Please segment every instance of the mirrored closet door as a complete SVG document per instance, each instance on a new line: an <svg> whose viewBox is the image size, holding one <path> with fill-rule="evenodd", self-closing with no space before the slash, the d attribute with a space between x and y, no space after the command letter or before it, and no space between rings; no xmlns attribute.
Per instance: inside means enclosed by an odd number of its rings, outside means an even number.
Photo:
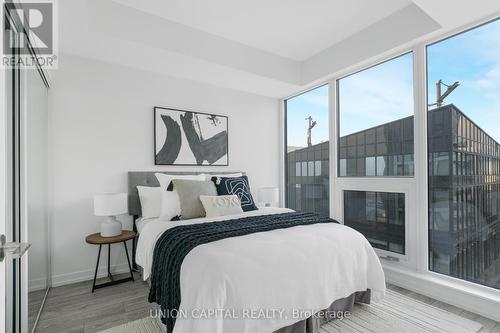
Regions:
<svg viewBox="0 0 500 333"><path fill-rule="evenodd" d="M47 174L48 154L47 140L48 134L48 87L42 71L35 69L24 69L23 74L24 84L22 85L24 100L22 116L23 116L22 141L23 152L21 163L23 173L21 177L22 189L21 204L23 208L22 223L25 227L25 240L32 245L26 257L27 263L27 308L28 332L32 332L50 284L50 256L49 239Z"/></svg>
<svg viewBox="0 0 500 333"><path fill-rule="evenodd" d="M19 255L3 261L4 266L6 287L5 308L5 323L0 323L8 333L29 332L36 332L36 324L50 285L51 277L48 207L48 85L46 73L42 68L35 66L24 67L27 58L35 59L37 56L19 18L12 15L12 11L4 11L6 27L9 32L10 53L14 61L12 67L5 71L6 119L7 130L5 134L7 171L6 191L8 200L5 233L7 242L31 244L27 252L20 250ZM18 61L24 56L25 62Z"/></svg>

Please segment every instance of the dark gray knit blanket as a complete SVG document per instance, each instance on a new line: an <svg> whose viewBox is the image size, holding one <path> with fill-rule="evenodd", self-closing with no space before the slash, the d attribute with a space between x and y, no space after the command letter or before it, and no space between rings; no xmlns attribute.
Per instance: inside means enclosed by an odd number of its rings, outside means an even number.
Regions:
<svg viewBox="0 0 500 333"><path fill-rule="evenodd" d="M192 249L199 245L223 239L279 229L290 228L296 226L324 223L338 223L337 221L311 213L290 212L288 213L246 217L238 219L179 226L166 230L158 240L154 250L149 297L149 302L155 302L160 305L163 314L175 313L179 308L181 302L180 273L183 260ZM168 315L161 318L166 327L168 333L172 333L175 322L175 317Z"/></svg>

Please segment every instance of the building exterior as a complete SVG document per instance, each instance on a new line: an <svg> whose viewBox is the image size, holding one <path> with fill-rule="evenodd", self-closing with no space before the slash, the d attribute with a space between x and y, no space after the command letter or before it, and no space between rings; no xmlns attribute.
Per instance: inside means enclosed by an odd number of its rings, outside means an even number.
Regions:
<svg viewBox="0 0 500 333"><path fill-rule="evenodd" d="M493 139L456 107L451 104L429 112L428 120L429 144L428 142L429 168L429 264L431 270L500 289L500 144Z"/></svg>
<svg viewBox="0 0 500 333"><path fill-rule="evenodd" d="M433 271L500 289L500 145L454 105L447 105L428 112L429 210L429 269ZM355 177L414 176L413 116L411 116L339 138L339 176ZM395 193L344 191L344 223L362 232L374 247L405 254L404 195ZM329 146L326 142L287 153L287 205L291 208L304 211L315 211L321 214L329 215Z"/></svg>
<svg viewBox="0 0 500 333"><path fill-rule="evenodd" d="M288 208L289 207L299 211L316 212L325 216L329 216L329 142L324 142L308 147L294 150L287 153L287 195L286 199Z"/></svg>

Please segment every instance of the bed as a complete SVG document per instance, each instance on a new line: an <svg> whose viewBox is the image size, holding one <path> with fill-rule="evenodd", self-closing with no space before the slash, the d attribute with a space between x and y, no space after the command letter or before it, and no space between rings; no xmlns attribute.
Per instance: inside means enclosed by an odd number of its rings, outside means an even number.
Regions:
<svg viewBox="0 0 500 333"><path fill-rule="evenodd" d="M196 332L213 333L317 333L323 323L344 316L352 307L355 302L368 303L382 299L385 293L385 283L384 274L378 258L368 241L357 231L338 223L314 223L225 238L195 246L183 258L180 268L179 284L181 299L176 313L175 326L166 329L178 333L192 333ZM164 221L157 219L140 220L140 203L135 189L136 185L158 186L153 172L129 172L129 211L138 221L140 232L134 255L135 261L142 268L143 279L148 280L155 268L155 247L162 236L178 227L196 229L207 225L239 223L254 219L261 220L294 217L301 216L286 208L266 208L223 217L201 218L179 221Z"/></svg>

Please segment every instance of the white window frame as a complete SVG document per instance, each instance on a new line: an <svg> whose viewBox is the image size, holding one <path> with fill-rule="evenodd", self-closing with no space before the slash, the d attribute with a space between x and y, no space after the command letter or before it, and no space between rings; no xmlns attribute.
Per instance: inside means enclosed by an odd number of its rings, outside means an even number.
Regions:
<svg viewBox="0 0 500 333"><path fill-rule="evenodd" d="M413 71L413 96L415 96L416 85L415 78L416 65L414 49L408 49L397 52L367 66L359 66L329 81L330 91L330 100L333 101L330 110L330 117L333 122L330 126L332 134L330 139L336 144L330 144L330 156L334 158L332 164L332 158L330 158L330 164L334 166L330 177L332 185L332 194L335 199L332 204L331 216L335 219L343 223L344 219L344 191L352 190L361 191L369 191L395 193L405 193L405 254L401 254L386 250L375 248L376 252L383 261L388 261L393 265L416 269L417 263L416 247L417 243L415 238L409 236L417 234L416 225L416 216L415 205L411 202L416 202L417 198L416 187L417 167L414 167L414 176L396 177L379 177L375 176L355 177L339 176L338 169L338 142L340 127L339 121L342 110L339 109L338 82L344 78L393 60L399 57L410 53L412 57ZM414 135L416 134L418 125L416 101L414 97ZM414 160L420 157L417 153L417 141L414 137Z"/></svg>
<svg viewBox="0 0 500 333"><path fill-rule="evenodd" d="M330 165L330 216L342 222L343 212L343 198L342 189L362 190L382 192L398 192L407 194L405 199L406 209L406 255L397 263L381 260L386 276L387 281L493 319L500 322L500 290L430 271L428 264L428 183L427 128L427 47L433 44L488 23L500 18L500 12L449 31L436 34L426 39L421 39L375 57L333 74L327 81L323 81L281 100L281 133L284 133L284 120L283 105L285 100L325 84L329 84L330 138ZM337 95L337 80L348 75L379 64L409 52L413 52L414 130L414 177L379 178L375 177L338 177L337 168L338 164L337 147L338 122ZM284 170L285 165L281 162L281 188L284 197L286 180ZM283 157L286 152L282 136L281 143ZM379 255L384 256L386 251L376 249ZM398 255L390 251L391 256Z"/></svg>

